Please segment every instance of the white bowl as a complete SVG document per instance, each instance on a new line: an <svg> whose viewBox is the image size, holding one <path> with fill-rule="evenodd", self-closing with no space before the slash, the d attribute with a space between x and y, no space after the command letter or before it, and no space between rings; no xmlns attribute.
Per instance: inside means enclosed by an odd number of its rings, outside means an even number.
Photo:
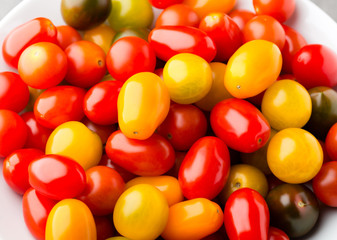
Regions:
<svg viewBox="0 0 337 240"><path fill-rule="evenodd" d="M295 13L287 23L301 33L309 43L318 43L327 45L337 53L337 25L333 20L314 4L308 0L297 0L297 7ZM13 240L22 239L29 240L34 239L26 227L23 219L21 201L21 197L15 193L8 187L3 178L2 174L0 174L0 239L5 240ZM60 4L61 0L25 0L17 6L7 15L0 21L0 46L2 46L3 39L13 28L35 17L47 17L56 25L64 24L60 10ZM305 239L328 240L332 240L337 238L337 209L324 207L317 225L310 235ZM252 0L237 0L237 8L253 10ZM16 71L7 66L4 62L2 56L0 56L0 71ZM2 161L0 158L0 171L2 168Z"/></svg>

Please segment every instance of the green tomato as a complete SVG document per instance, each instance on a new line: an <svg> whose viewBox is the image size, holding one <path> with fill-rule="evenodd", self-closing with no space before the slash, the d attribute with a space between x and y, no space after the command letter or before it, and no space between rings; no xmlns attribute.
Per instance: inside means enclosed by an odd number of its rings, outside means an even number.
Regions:
<svg viewBox="0 0 337 240"><path fill-rule="evenodd" d="M150 31L148 29L144 28L132 29L134 28L126 28L116 33L113 40L113 43L120 39L121 38L125 37L132 36L138 37L144 39L146 41L148 41L148 36Z"/></svg>

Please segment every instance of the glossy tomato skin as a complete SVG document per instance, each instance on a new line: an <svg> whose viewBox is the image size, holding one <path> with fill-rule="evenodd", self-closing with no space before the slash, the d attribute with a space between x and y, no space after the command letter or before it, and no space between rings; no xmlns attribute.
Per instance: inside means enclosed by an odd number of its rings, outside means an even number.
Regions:
<svg viewBox="0 0 337 240"><path fill-rule="evenodd" d="M212 12L220 12L227 13L231 11L235 5L236 1L234 0L225 0L221 1L215 0L206 0L208 1L200 0L183 0L183 4L190 6L196 11L200 18L202 18L206 15Z"/></svg>
<svg viewBox="0 0 337 240"><path fill-rule="evenodd" d="M212 39L203 31L197 28L186 26L161 26L153 29L150 33L148 39L150 45L154 50L157 57L167 62L170 58L179 53L190 53L195 54L203 58L208 62L212 61L216 54L216 47Z"/></svg>
<svg viewBox="0 0 337 240"><path fill-rule="evenodd" d="M27 227L31 234L36 238L40 240L45 239L45 231L47 219L49 214L51 210L57 202L57 201L46 197L38 192L33 188L29 188L23 196L22 200L23 216Z"/></svg>
<svg viewBox="0 0 337 240"><path fill-rule="evenodd" d="M268 240L289 240L289 238L287 234L283 231L280 229L273 227L270 226L269 228L268 235Z"/></svg>
<svg viewBox="0 0 337 240"><path fill-rule="evenodd" d="M248 153L253 152L264 146L268 140L270 133L270 125L260 111L253 105L245 100L230 98L220 102L211 110L210 120L212 128L215 134L227 144L231 148L238 151Z"/></svg>
<svg viewBox="0 0 337 240"><path fill-rule="evenodd" d="M13 72L0 72L0 109L6 109L11 110L18 113L24 109L27 105L29 100L29 91L28 87L22 80L19 75Z"/></svg>
<svg viewBox="0 0 337 240"><path fill-rule="evenodd" d="M150 137L144 140L132 139L128 138L119 130L112 133L107 142L105 149L108 156L113 162L134 174L144 176L153 176L160 175L168 171L173 166L175 159L175 155L174 150L170 143L163 137L155 133Z"/></svg>
<svg viewBox="0 0 337 240"><path fill-rule="evenodd" d="M71 44L74 42L82 40L82 37L78 31L72 27L68 25L59 25L61 26L56 26L57 32L57 42L60 47L64 50Z"/></svg>
<svg viewBox="0 0 337 240"><path fill-rule="evenodd" d="M243 240L257 239L266 240L268 239L268 235L269 223L270 218L268 206L266 202L262 196L256 191L252 189L247 188L243 188L234 192L229 198L226 203L224 211L224 222L227 234L229 238L234 240L238 239Z"/></svg>
<svg viewBox="0 0 337 240"><path fill-rule="evenodd" d="M251 19L257 15L254 12L242 9L236 9L238 10L234 10L229 13L229 17L233 18L232 19L237 25L241 31L242 31L246 23Z"/></svg>
<svg viewBox="0 0 337 240"><path fill-rule="evenodd" d="M168 25L174 26L179 25L195 27L198 27L200 21L199 17L195 11L190 7L186 5L182 4L176 4L168 7L163 10L158 17L156 21L155 27L166 26L170 26Z"/></svg>
<svg viewBox="0 0 337 240"><path fill-rule="evenodd" d="M67 198L72 198L77 196L84 190L86 181L86 175L84 169L76 162L70 158L58 155L45 155L38 158L31 162L28 168L29 180L30 185L34 188L40 193L52 199L59 200Z"/></svg>
<svg viewBox="0 0 337 240"><path fill-rule="evenodd" d="M18 64L19 58L22 52L29 46L35 43L40 42L48 42L57 43L57 29L50 20L46 18L40 17L41 18L36 18L26 22L23 24L13 29L6 37L2 46L2 52L5 62L10 66L16 68Z"/></svg>
<svg viewBox="0 0 337 240"><path fill-rule="evenodd" d="M335 123L329 130L329 131L325 139L325 144L327 152L329 156L333 161L337 161L337 150L336 146L337 140L337 123Z"/></svg>
<svg viewBox="0 0 337 240"><path fill-rule="evenodd" d="M150 0L148 1L152 4L151 5L159 9L165 9L175 4L179 4L183 2L183 0Z"/></svg>
<svg viewBox="0 0 337 240"><path fill-rule="evenodd" d="M42 125L48 128L53 129L65 122L70 121L80 121L84 116L83 107L82 107L85 94L85 90L81 88L73 86L55 86L57 87L50 88L43 92L37 99L34 106L34 114L38 122Z"/></svg>
<svg viewBox="0 0 337 240"><path fill-rule="evenodd" d="M253 2L254 8L258 16L259 15L268 15L273 17L280 22L283 22L290 18L294 12L296 5L296 1L294 0L280 0L276 1L270 0L253 0Z"/></svg>
<svg viewBox="0 0 337 240"><path fill-rule="evenodd" d="M111 134L113 132L117 130L117 126L116 124L108 125L101 125L94 123L87 118L85 116L81 121L85 126L100 137L102 144L105 144L108 138Z"/></svg>
<svg viewBox="0 0 337 240"><path fill-rule="evenodd" d="M111 27L104 23L92 29L90 29L84 32L83 36L83 40L86 40L94 43L101 47L105 53L106 54L107 54L113 42L114 36L115 38L116 33Z"/></svg>

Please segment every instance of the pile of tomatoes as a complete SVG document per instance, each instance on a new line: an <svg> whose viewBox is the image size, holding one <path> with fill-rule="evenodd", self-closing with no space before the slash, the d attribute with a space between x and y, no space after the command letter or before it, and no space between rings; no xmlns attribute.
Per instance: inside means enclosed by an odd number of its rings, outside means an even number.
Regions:
<svg viewBox="0 0 337 240"><path fill-rule="evenodd" d="M216 239L265 240L297 238L310 233L319 218L320 204L337 208L337 92L333 89L337 84L337 55L325 45L308 44L301 34L283 23L293 15L296 5L295 0L252 0L256 12L234 9L236 0L81 0L77 1L61 0L61 12L66 25L56 26L47 18L35 18L12 30L7 36L2 47L3 59L14 71L0 73L0 157L4 158L3 175L9 186L22 197L23 215L28 228L36 239L170 239L174 240ZM162 9L152 28L153 7Z"/></svg>

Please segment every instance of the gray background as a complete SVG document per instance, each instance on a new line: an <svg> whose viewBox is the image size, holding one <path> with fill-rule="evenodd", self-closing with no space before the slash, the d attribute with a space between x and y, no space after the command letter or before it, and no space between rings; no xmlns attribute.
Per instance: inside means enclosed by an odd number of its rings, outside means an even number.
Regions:
<svg viewBox="0 0 337 240"><path fill-rule="evenodd" d="M337 22L337 0L311 0L311 1L315 3L320 7ZM0 19L1 19L16 5L23 0L0 0ZM50 0L45 0L48 1L52 1Z"/></svg>

